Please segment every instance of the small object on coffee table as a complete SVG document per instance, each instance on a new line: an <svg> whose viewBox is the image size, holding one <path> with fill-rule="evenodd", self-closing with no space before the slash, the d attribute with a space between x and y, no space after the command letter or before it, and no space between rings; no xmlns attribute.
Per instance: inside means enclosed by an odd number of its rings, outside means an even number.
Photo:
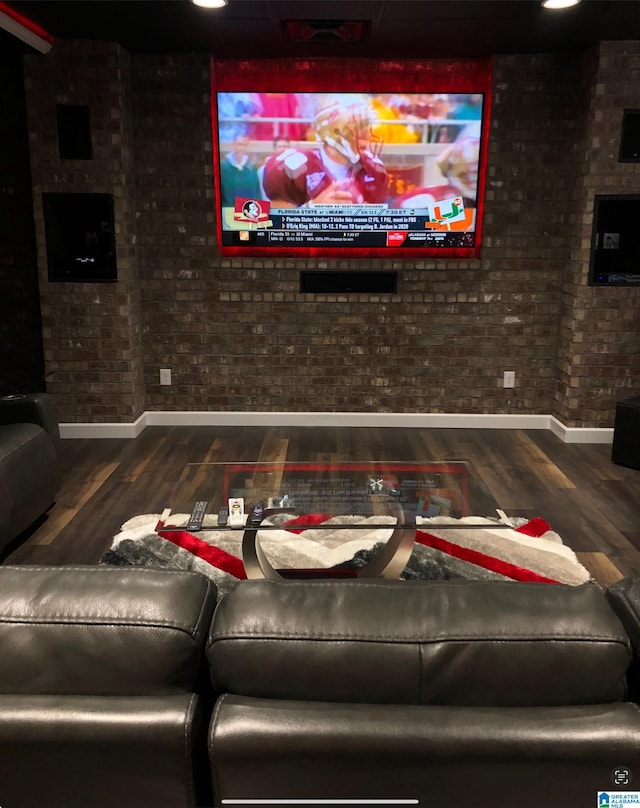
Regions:
<svg viewBox="0 0 640 808"><path fill-rule="evenodd" d="M247 522L247 527L259 526L263 519L265 514L263 502L257 502L254 506L251 512L248 517Z"/></svg>
<svg viewBox="0 0 640 808"><path fill-rule="evenodd" d="M186 526L187 531L199 531L202 527L205 515L207 511L208 501L197 501L194 506Z"/></svg>
<svg viewBox="0 0 640 808"><path fill-rule="evenodd" d="M228 524L233 527L240 527L244 526L245 517L244 506L244 498L240 497L236 497L228 499L228 507L229 513Z"/></svg>

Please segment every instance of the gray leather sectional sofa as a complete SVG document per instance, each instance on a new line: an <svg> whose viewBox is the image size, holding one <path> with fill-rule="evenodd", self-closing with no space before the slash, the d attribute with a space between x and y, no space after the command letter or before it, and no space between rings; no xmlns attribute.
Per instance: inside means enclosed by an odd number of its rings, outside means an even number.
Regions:
<svg viewBox="0 0 640 808"><path fill-rule="evenodd" d="M55 409L49 397L44 393L0 397L0 554L9 543L34 523L54 502L59 486L59 429Z"/></svg>
<svg viewBox="0 0 640 808"><path fill-rule="evenodd" d="M151 808L240 804L246 800L303 800L406 799L431 808L525 808L546 805L580 808L596 804L597 791L613 791L612 773L626 767L640 777L640 717L637 668L640 643L640 583L625 581L605 593L592 583L579 587L504 582L298 581L245 581L218 601L213 583L196 573L134 568L0 566L0 806Z"/></svg>

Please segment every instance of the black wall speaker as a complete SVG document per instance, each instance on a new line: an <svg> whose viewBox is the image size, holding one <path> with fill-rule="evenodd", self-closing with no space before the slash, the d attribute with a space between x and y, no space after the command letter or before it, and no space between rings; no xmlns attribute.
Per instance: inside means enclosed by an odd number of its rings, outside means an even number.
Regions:
<svg viewBox="0 0 640 808"><path fill-rule="evenodd" d="M388 293L395 294L397 290L397 272L383 271L378 272L370 271L302 271L300 275L300 291L304 293Z"/></svg>
<svg viewBox="0 0 640 808"><path fill-rule="evenodd" d="M640 110L636 109L625 109L623 116L619 158L620 162L640 162Z"/></svg>
<svg viewBox="0 0 640 808"><path fill-rule="evenodd" d="M113 195L105 194L43 193L43 206L49 281L102 282L113 282L117 280L117 269L115 245Z"/></svg>
<svg viewBox="0 0 640 808"><path fill-rule="evenodd" d="M64 159L88 160L92 159L92 148L89 107L80 105L56 105L59 158Z"/></svg>

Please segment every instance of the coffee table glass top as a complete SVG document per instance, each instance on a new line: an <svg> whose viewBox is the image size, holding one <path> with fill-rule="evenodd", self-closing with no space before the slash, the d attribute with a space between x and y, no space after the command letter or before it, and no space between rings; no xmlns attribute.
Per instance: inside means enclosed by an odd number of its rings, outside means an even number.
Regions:
<svg viewBox="0 0 640 808"><path fill-rule="evenodd" d="M306 515L323 515L353 514L365 517L392 516L401 524L415 524L416 519L444 516L459 518L471 515L494 516L498 505L473 472L469 464L463 461L400 462L366 461L341 462L245 462L188 464L163 517L165 530L184 529L189 521L199 523L198 530L238 529L251 522L250 518L257 506L256 521L260 521L275 511ZM200 512L194 512L195 503L200 503ZM262 529L271 528L267 519ZM242 513L236 515L239 502Z"/></svg>
<svg viewBox="0 0 640 808"><path fill-rule="evenodd" d="M496 503L465 461L406 462L367 461L341 462L245 462L188 464L175 491L176 503L165 509L156 528L161 535L200 533L204 541L241 559L246 577L280 579L286 571L273 566L264 547L271 536L281 550L289 541L278 536L300 535L322 544L336 542L346 548L366 531L383 529L384 537L375 555L353 573L359 577L397 578L404 569L414 546L417 526L441 517L456 520L475 514L496 516ZM474 528L472 517L464 520L464 528ZM321 569L309 569L303 572L317 575ZM323 570L335 575L335 566ZM476 525L485 528L486 521Z"/></svg>

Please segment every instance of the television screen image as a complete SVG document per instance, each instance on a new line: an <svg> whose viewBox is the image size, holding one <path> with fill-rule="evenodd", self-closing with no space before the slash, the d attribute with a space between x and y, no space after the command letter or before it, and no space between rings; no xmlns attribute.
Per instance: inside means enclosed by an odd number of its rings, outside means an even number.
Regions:
<svg viewBox="0 0 640 808"><path fill-rule="evenodd" d="M233 247L232 254L278 249L294 254L298 252L350 251L383 256L390 250L474 257L480 242L481 150L485 112L485 93L428 93L216 92L217 132L215 146L220 203L219 218L222 250Z"/></svg>

